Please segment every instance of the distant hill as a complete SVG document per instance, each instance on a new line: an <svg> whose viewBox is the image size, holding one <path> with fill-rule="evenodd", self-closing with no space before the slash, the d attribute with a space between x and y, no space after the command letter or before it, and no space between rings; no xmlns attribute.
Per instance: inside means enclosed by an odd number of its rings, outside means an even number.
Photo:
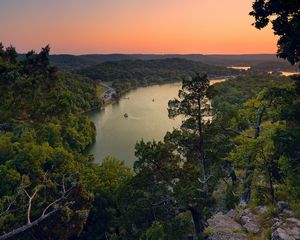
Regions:
<svg viewBox="0 0 300 240"><path fill-rule="evenodd" d="M96 60L94 60L91 58L87 58L79 56L63 54L59 55L51 55L50 57L50 61L56 65L62 70L72 70L80 68L94 65L100 62Z"/></svg>
<svg viewBox="0 0 300 240"><path fill-rule="evenodd" d="M177 58L170 58L168 59L142 60L133 60L111 61L102 63L77 70L76 72L95 80L108 81L129 81L135 80L140 82L145 81L149 82L164 81L171 81L182 80L182 77L189 77L197 72L202 73L206 73L210 76L213 77L236 74L240 73L240 71L220 66L211 65L200 62Z"/></svg>
<svg viewBox="0 0 300 240"><path fill-rule="evenodd" d="M233 55L214 55L192 54L92 54L90 55L80 55L83 57L99 61L107 61L130 60L134 59L145 60L164 59L173 58L177 58L196 61L200 61L205 63L224 66L237 65L251 65L256 64L262 62L283 62L283 60L279 59L273 54L255 54Z"/></svg>
<svg viewBox="0 0 300 240"><path fill-rule="evenodd" d="M299 70L300 70L298 66L293 66L289 63L286 61L284 62L262 62L255 64L254 63L251 67L251 71L258 72L271 72L269 71L276 72L284 71L293 72L299 72Z"/></svg>
<svg viewBox="0 0 300 240"><path fill-rule="evenodd" d="M95 65L103 62L110 61L135 60L157 60L170 59L174 58L187 60L198 61L208 64L220 66L254 66L263 63L275 63L279 66L284 63L284 60L278 59L275 55L271 54L257 54L235 55L213 55L191 54L128 54L101 54L73 55L52 55L50 58L53 63L57 65L60 69L65 70L72 70ZM281 66L287 66L285 64Z"/></svg>
<svg viewBox="0 0 300 240"><path fill-rule="evenodd" d="M112 82L112 87L116 90L118 97L129 90L139 86L145 86L153 84L161 84L169 82L174 82L181 81L183 77L188 77L192 76L196 73L207 73L209 77L213 78L220 77L227 75L236 75L241 73L241 71L220 66L211 65L200 62L177 58L169 58L165 59L143 60L132 60L108 61L82 68L74 71L82 75L98 81L107 81Z"/></svg>

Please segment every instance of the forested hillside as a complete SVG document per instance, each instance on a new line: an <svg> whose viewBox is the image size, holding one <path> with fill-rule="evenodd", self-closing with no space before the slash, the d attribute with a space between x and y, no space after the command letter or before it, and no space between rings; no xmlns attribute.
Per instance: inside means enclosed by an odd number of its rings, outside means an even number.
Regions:
<svg viewBox="0 0 300 240"><path fill-rule="evenodd" d="M86 117L78 114L83 111L100 104L96 96L96 90L92 81L77 75L57 72L56 68L49 63L49 47L44 47L39 54L32 51L28 53L22 61L17 61L17 53L13 47L4 48L0 43L0 175L0 239L10 238L15 236L19 239L32 239L36 232L40 232L38 239L67 239L80 233L82 227L88 214L92 200L92 196L88 191L89 182L91 178L87 176L95 171L91 157L83 154L87 146L94 141L95 131L93 124ZM34 230L30 229L35 226Z"/></svg>
<svg viewBox="0 0 300 240"><path fill-rule="evenodd" d="M281 59L277 58L275 54L258 54L224 55L215 55L193 54L95 54L75 55L71 55L59 54L57 55L51 55L50 60L55 64L59 66L59 68L65 70L76 69L90 65L98 64L104 62L118 61L129 60L157 60L174 59L174 58L187 60L196 61L212 65L221 66L252 66L263 63L268 63L272 62L279 66L285 66L284 61Z"/></svg>
<svg viewBox="0 0 300 240"><path fill-rule="evenodd" d="M234 74L238 74L239 70L230 69L209 65L204 63L179 59L167 59L163 60L151 60L145 61L141 60L106 62L95 66L78 70L78 73L91 78L91 79L105 81L129 81L151 82L176 81L180 81L184 77L188 77L197 72L206 73L211 76L221 76Z"/></svg>
<svg viewBox="0 0 300 240"><path fill-rule="evenodd" d="M110 62L106 62L89 67L77 70L76 72L82 75L90 78L94 80L107 81L113 82L112 85L117 91L120 94L127 91L132 88L139 86L154 84L160 84L170 82L177 82L182 80L182 78L187 78L198 72L203 73L207 73L212 78L220 76L236 75L241 74L241 71L233 69L205 64L200 62L181 59L164 59L162 60L129 60Z"/></svg>

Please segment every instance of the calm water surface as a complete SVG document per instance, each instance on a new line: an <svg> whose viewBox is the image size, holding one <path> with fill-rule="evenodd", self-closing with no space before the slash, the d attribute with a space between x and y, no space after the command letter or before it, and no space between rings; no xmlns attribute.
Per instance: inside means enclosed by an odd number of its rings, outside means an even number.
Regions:
<svg viewBox="0 0 300 240"><path fill-rule="evenodd" d="M157 140L162 140L167 131L180 126L181 122L180 116L174 120L168 118L168 113L167 108L169 100L177 97L178 91L181 87L180 83L174 84L157 85L141 88L131 91L127 94L117 103L106 106L105 110L94 111L88 114L96 126L97 132L96 142L91 146L90 153L94 155L97 162L101 162L105 156L111 155L116 157L121 160L124 160L127 165L132 165L135 160L134 149L136 142L142 139L146 141ZM219 82L225 80L216 80L211 83ZM126 112L128 114L128 118L123 117Z"/></svg>

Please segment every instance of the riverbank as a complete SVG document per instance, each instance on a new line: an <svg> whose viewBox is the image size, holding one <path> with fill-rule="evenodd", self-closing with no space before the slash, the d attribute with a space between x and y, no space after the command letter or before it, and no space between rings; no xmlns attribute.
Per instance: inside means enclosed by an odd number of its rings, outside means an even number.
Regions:
<svg viewBox="0 0 300 240"><path fill-rule="evenodd" d="M166 81L163 83L158 83L142 84L136 85L138 86L131 87L125 90L118 94L118 93L107 100L105 101L101 107L102 108L97 108L90 111L96 110L99 110L104 109L107 105L118 102L119 101L127 94L131 91L135 90L139 88L149 87L154 86L161 86L169 84L172 84L181 83L181 81ZM232 76L222 76L211 78L210 81L213 84L225 81L229 79L233 79L239 76L230 75ZM116 90L111 87L109 88L114 90Z"/></svg>
<svg viewBox="0 0 300 240"><path fill-rule="evenodd" d="M155 84L138 87L127 92L123 93L121 97L103 106L102 111L96 111L87 113L91 120L95 124L96 130L96 142L89 148L88 152L94 155L97 162L101 163L106 156L111 155L116 157L121 160L124 160L127 166L132 166L136 159L134 153L135 146L136 142L142 139L146 141L162 141L166 133L180 126L182 119L179 117L171 120L168 116L168 101L178 97L178 92L181 88L181 82L171 82L164 84ZM225 79L212 79L212 83L225 81ZM128 117L124 118L124 113L128 113Z"/></svg>

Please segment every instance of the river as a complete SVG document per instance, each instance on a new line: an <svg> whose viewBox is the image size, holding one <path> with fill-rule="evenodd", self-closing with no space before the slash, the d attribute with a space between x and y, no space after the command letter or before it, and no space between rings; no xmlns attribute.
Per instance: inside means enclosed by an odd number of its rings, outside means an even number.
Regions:
<svg viewBox="0 0 300 240"><path fill-rule="evenodd" d="M136 158L134 154L134 147L137 141L144 139L145 141L162 140L167 131L170 131L174 128L180 126L181 118L169 119L167 108L169 100L177 97L178 91L181 87L181 83L173 83L171 84L157 85L139 88L131 91L122 98L118 103L114 103L106 106L104 110L91 111L88 115L95 124L97 131L96 141L91 147L89 152L94 155L97 162L101 162L105 156L111 155L116 157L121 160L124 160L127 165L132 166ZM223 80L212 80L211 83L225 81ZM126 112L128 114L128 118L123 117Z"/></svg>

